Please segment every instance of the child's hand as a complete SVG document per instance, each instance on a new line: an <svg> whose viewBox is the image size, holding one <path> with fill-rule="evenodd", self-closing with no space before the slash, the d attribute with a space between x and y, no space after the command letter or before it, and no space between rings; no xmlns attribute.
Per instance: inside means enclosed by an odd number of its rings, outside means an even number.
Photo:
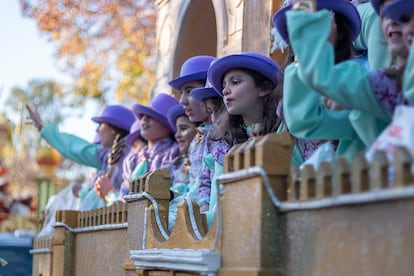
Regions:
<svg viewBox="0 0 414 276"><path fill-rule="evenodd" d="M325 97L324 96L322 102L324 106L328 109L339 111L347 109L343 107L336 102L332 100Z"/></svg>
<svg viewBox="0 0 414 276"><path fill-rule="evenodd" d="M96 193L100 198L105 199L105 197L109 192L113 191L112 185L110 181L106 175L100 175L96 180L94 184L94 189Z"/></svg>
<svg viewBox="0 0 414 276"><path fill-rule="evenodd" d="M34 106L33 107L28 104L26 104L26 109L28 110L30 118L32 119L33 123L38 130L41 131L42 127L43 127L43 123L39 113L36 105Z"/></svg>

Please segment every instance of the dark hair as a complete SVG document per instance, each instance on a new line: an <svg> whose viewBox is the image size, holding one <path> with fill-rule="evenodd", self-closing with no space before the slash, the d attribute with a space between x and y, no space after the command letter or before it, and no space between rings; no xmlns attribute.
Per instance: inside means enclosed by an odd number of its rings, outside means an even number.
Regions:
<svg viewBox="0 0 414 276"><path fill-rule="evenodd" d="M129 134L129 131L123 129L116 126L112 124L106 123L107 124L112 128L114 129L116 133L120 135L120 138L123 138Z"/></svg>
<svg viewBox="0 0 414 276"><path fill-rule="evenodd" d="M278 85L275 86L271 81L261 74L255 71L247 69L240 68L238 69L250 75L254 80L256 86L265 89L269 89L273 91L263 98L264 111L262 116L263 118L262 122L263 126L263 135L276 131L279 126L281 121L276 112L278 103L282 96L282 92L283 82L282 75L279 71L276 77ZM217 121L215 123L216 127L212 129L210 135L211 139L216 140L222 139L231 146L235 144L243 143L249 139L247 132L244 128L244 122L241 115L232 115L225 111L219 114Z"/></svg>
<svg viewBox="0 0 414 276"><path fill-rule="evenodd" d="M344 16L339 13L335 13L334 17L337 27L337 39L335 47L335 63L338 63L342 61L350 59L352 56L352 30L348 21Z"/></svg>

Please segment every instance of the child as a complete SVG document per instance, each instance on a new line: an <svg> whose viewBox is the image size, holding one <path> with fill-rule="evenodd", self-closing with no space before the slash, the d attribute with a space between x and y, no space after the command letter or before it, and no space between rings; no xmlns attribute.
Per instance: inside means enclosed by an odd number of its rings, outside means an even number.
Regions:
<svg viewBox="0 0 414 276"><path fill-rule="evenodd" d="M387 44L392 54L392 63L390 68L376 70L369 72L353 60L342 61L334 64L334 54L331 47L341 47L326 39L332 32L330 27L331 19L330 13L324 9L330 9L323 1L318 1L319 12L303 15L299 12L287 12L287 25L289 26L290 44L300 64L297 68L303 81L316 92L333 100L345 108L354 110L351 114L359 114L363 111L364 117L352 122L354 128L366 146L370 146L379 134L391 120L396 105L407 103L401 92L401 81L403 68L407 54L402 38L400 25L385 17L381 17L382 29L387 40ZM359 27L351 23L357 21L357 15L353 13L353 6L346 1L336 1L338 8L342 5L341 10L349 22L354 34ZM335 2L329 1L331 6Z"/></svg>
<svg viewBox="0 0 414 276"><path fill-rule="evenodd" d="M189 185L191 192L190 198L194 199L198 198L197 202L200 206L202 205L206 206L200 209L208 209L205 203L209 201L209 191L206 191L205 196L201 199L197 194L200 186L205 187L210 187L211 185L209 178L200 179L200 175L203 168L203 157L206 150L208 132L211 127L211 120L204 105L189 95L193 89L204 87L207 77L207 72L210 65L215 59L213 56L194 56L185 61L182 66L180 72L180 76L173 79L169 82L170 86L179 91L180 91L180 102L184 109L186 114L191 122L198 124L198 132L191 143L189 149L190 173L190 183Z"/></svg>
<svg viewBox="0 0 414 276"><path fill-rule="evenodd" d="M217 127L216 138L223 138L227 144L232 145L245 142L248 138L275 132L280 125L281 121L276 112L278 103L281 97L282 89L282 75L279 65L269 58L261 54L253 52L247 52L245 53L225 56L219 59L212 64L208 72L208 76L214 89L223 95L223 100L228 113L224 112L217 122Z"/></svg>
<svg viewBox="0 0 414 276"><path fill-rule="evenodd" d="M399 0L395 0L389 4L384 7L383 12L384 16L389 17L396 21L400 22L403 26L403 36L404 42L406 46L409 51L409 55L407 63L404 74L403 85L403 90L404 96L408 99L411 104L414 104L414 44L412 43L414 35L414 1Z"/></svg>
<svg viewBox="0 0 414 276"><path fill-rule="evenodd" d="M190 166L188 154L188 150L191 142L197 132L195 123L191 122L185 112L184 108L180 105L175 105L169 109L168 114L168 120L171 125L176 127L176 131L175 136L180 151L180 155L172 161L171 175L172 175L171 189L175 195L175 196L184 195L188 192L189 188L189 170Z"/></svg>
<svg viewBox="0 0 414 276"><path fill-rule="evenodd" d="M299 61L288 65L285 70L284 81L283 112L285 121L289 130L297 139L297 147L305 160L310 157L309 150L308 150L311 145L311 152L317 149L319 145L315 139L319 139L320 143L327 142L337 145L336 154L347 156L351 161L355 153L365 149L365 146L357 135L349 119L350 111L346 110L339 111L326 108L323 103L323 98L309 87L301 78L300 69L303 64ZM335 61L331 61L337 63L351 58L352 49L351 51L352 40L358 36L360 27L360 19L358 13L355 8L350 2L343 0L329 1L331 0L318 0L316 4L318 9L325 9L333 12L332 20L335 24L329 39L335 47ZM288 36L288 29L291 36L290 25L286 21L286 13L292 8L292 4L276 12L273 18L273 23L284 40L293 44L293 39L299 39L299 35L297 37ZM315 45L308 45L310 49ZM313 41L310 43L317 43L317 41ZM296 162L300 160L296 157ZM329 38L326 35L325 40Z"/></svg>
<svg viewBox="0 0 414 276"><path fill-rule="evenodd" d="M223 101L227 111L221 113L211 134L213 140L222 141L230 147L236 144L245 142L249 138L266 134L277 131L281 121L277 114L277 106L281 96L283 83L281 71L279 65L269 58L261 54L253 52L245 52L245 53L230 55L220 58L211 65L208 72L208 77L211 82L212 87L223 97ZM223 170L223 159L216 156L223 156L228 151L219 146L211 151L214 158L214 164L210 164L214 169L214 180ZM211 225L219 192L214 184L212 188L209 211L206 213L208 224Z"/></svg>
<svg viewBox="0 0 414 276"><path fill-rule="evenodd" d="M119 191L122 181L122 162L128 152L124 145L124 138L128 133L131 126L135 119L132 111L125 107L118 105L110 105L105 108L100 116L91 118L93 121L99 123L98 131L100 143L90 143L79 137L69 134L59 132L57 125L52 123L44 124L36 107L33 108L27 104L27 107L30 116L34 124L40 132L41 136L45 140L65 157L77 163L96 168L98 170L92 178L91 183L82 193L81 200L81 210L91 209L105 206L105 202L99 198L93 189L95 180L101 175L107 174L111 180L114 191ZM116 152L121 154L112 155L111 152ZM119 149L112 151L117 145Z"/></svg>
<svg viewBox="0 0 414 276"><path fill-rule="evenodd" d="M95 181L94 185L95 191L100 198L104 199L107 205L108 206L119 200L120 201L125 201L119 194L127 194L129 190L129 184L132 171L136 166L137 164L139 154L144 147L145 147L147 143L145 139L141 135L140 123L137 119L132 125L129 133L125 138L125 143L130 149L129 153L126 157L123 162L123 182L121 186L121 192L117 192L113 189L109 179L104 175L100 177Z"/></svg>
<svg viewBox="0 0 414 276"><path fill-rule="evenodd" d="M164 93L159 93L153 97L147 106L139 104L135 104L132 108L141 125L141 136L147 141L147 145L139 152L137 163L131 174L130 182L131 181L135 180L144 174L161 168L168 168L170 165L172 160L179 156L179 148L174 138L175 128L169 124L167 116L168 109L179 103L174 97ZM129 191L129 184L128 187L124 187L128 184L125 181L121 190L121 198Z"/></svg>

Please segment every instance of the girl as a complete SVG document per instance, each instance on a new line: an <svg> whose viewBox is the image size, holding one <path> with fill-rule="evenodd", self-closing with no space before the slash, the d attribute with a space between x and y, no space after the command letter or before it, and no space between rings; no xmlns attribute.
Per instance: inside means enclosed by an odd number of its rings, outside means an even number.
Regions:
<svg viewBox="0 0 414 276"><path fill-rule="evenodd" d="M137 165L133 170L131 174L131 181L135 180L145 173L170 166L171 161L179 155L179 151L178 146L174 138L175 128L169 124L167 116L168 109L179 103L174 97L163 93L161 93L154 96L147 106L139 104L135 104L132 108L140 123L141 127L141 135L147 142L147 144L138 155ZM123 197L129 189L123 186L121 190L121 196Z"/></svg>
<svg viewBox="0 0 414 276"><path fill-rule="evenodd" d="M119 191L122 181L122 161L128 153L124 143L124 139L128 132L135 118L131 110L119 105L110 105L105 108L100 116L91 118L93 121L99 123L98 131L100 143L90 143L79 137L69 134L59 132L57 125L52 123L44 124L36 107L32 107L27 104L27 109L34 124L40 132L41 136L45 140L65 157L77 163L96 168L98 170L93 177L89 186L83 190L81 198L81 210L96 208L105 206L105 202L99 198L93 189L94 183L99 176L107 174L110 179L115 191ZM112 154L114 151L121 154Z"/></svg>
<svg viewBox="0 0 414 276"><path fill-rule="evenodd" d="M205 106L190 95L191 91L196 88L203 88L207 78L207 72L210 65L215 59L213 56L194 56L185 61L181 67L180 76L175 78L169 82L169 85L180 92L180 103L183 107L190 121L196 123L198 126L197 133L190 145L189 152L190 171L189 173L190 181L189 188L195 193L190 196L193 199L197 198L197 192L200 186L204 187L211 187L211 182L210 178L200 178L200 175L203 170L203 157L207 149L208 132L212 125L210 117ZM209 188L207 188L204 198L200 198L196 201L200 206L206 204L202 203L209 199Z"/></svg>
<svg viewBox="0 0 414 276"><path fill-rule="evenodd" d="M383 10L383 15L391 18L396 21L400 22L403 26L403 37L406 47L410 50L407 65L404 74L403 87L403 91L404 95L410 102L412 105L414 102L414 47L413 41L414 33L414 1L396 0L385 6Z"/></svg>
<svg viewBox="0 0 414 276"><path fill-rule="evenodd" d="M188 192L189 188L189 169L190 165L188 157L188 151L190 144L197 132L195 123L191 122L185 112L184 108L180 105L175 105L169 109L168 114L168 119L171 125L176 127L175 137L177 141L180 152L180 156L172 161L172 165L171 172L172 176L171 189L176 196L184 195Z"/></svg>
<svg viewBox="0 0 414 276"><path fill-rule="evenodd" d="M287 12L287 21L291 46L300 64L297 68L301 79L316 92L333 100L343 107L354 111L350 114L353 126L366 146L370 146L375 139L390 121L396 105L406 103L401 91L401 84L402 72L405 62L407 51L402 39L401 26L388 18L381 17L382 30L387 40L387 44L392 54L392 63L390 68L376 70L369 72L353 60L344 61L333 63L335 58L332 48L344 47L343 45L330 39L333 36L342 37L338 27L335 33L335 21L332 21L330 12L322 10L330 8L324 2L328 0L319 0L318 5L321 11L303 16L301 12ZM354 35L358 28L355 23L358 17L352 13L353 6L343 0L333 2L329 0L330 6L337 5L347 19ZM356 120L351 117L356 114L365 114ZM300 13L300 20L297 19Z"/></svg>
<svg viewBox="0 0 414 276"><path fill-rule="evenodd" d="M210 163L209 167L213 167L214 174L212 182L215 183L214 179L223 172L223 158L228 149L232 146L236 144L245 142L249 138L270 133L276 131L280 125L281 121L277 114L277 105L281 97L282 77L279 65L269 58L261 54L253 52L244 53L225 56L214 62L210 67L208 73L208 77L211 82L213 88L222 96L227 112L222 112L217 118L216 125L211 134L212 140L217 141L216 146L212 148L211 153L214 160L206 158L206 163ZM212 223L219 192L216 189L216 185L212 186L209 210L206 214L208 225Z"/></svg>
<svg viewBox="0 0 414 276"><path fill-rule="evenodd" d="M247 52L245 53L225 56L219 59L212 64L208 72L208 76L214 89L223 95L223 100L228 112L223 112L217 121L217 127L213 134L214 139L222 139L231 146L235 144L242 143L251 137L263 135L277 130L281 122L276 113L278 102L280 100L282 91L282 78L280 67L271 59L261 54L253 52Z"/></svg>
<svg viewBox="0 0 414 276"><path fill-rule="evenodd" d="M309 157L311 153L317 149L319 145L315 139L320 139L320 143L328 141L337 146L336 151L336 155L343 155L352 160L355 153L365 149L365 146L355 132L349 119L350 111L346 110L341 111L328 109L324 106L322 97L310 88L301 78L301 67L304 66L300 60L290 64L285 68L284 83L283 112L285 121L288 129L297 139L297 148L305 161ZM332 20L332 28L329 39L335 49L335 64L351 58L351 48L352 40L358 36L360 27L360 18L354 6L347 1L343 0L332 1L328 0L318 0L316 4L319 9L333 11L332 15L329 20ZM273 23L284 40L292 44L294 39L299 39L299 37L288 36L288 29L291 36L290 27L291 22L286 22L286 13L292 8L292 4L276 12L273 18ZM314 45L306 45L313 49ZM328 40L328 34L324 39ZM296 161L301 161L298 157Z"/></svg>
<svg viewBox="0 0 414 276"><path fill-rule="evenodd" d="M136 166L137 164L139 154L144 147L145 147L147 143L145 139L141 137L141 132L140 123L137 119L132 125L129 133L125 138L125 143L130 149L129 153L123 162L123 175L122 173L123 180L120 193L115 191L112 187L110 180L104 175L98 178L94 185L95 191L99 197L105 200L108 206L118 200L124 201L123 197L120 197L120 194L127 194L129 191L129 184L132 171Z"/></svg>

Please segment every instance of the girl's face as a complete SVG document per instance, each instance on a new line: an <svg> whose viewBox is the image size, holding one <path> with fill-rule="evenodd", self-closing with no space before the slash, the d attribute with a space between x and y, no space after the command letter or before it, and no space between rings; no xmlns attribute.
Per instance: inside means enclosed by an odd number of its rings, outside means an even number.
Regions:
<svg viewBox="0 0 414 276"><path fill-rule="evenodd" d="M148 147L152 147L152 145L158 141L167 137L171 134L171 131L163 124L159 121L151 117L146 115L142 115L140 118L141 130L141 136L145 139L146 139L148 143Z"/></svg>
<svg viewBox="0 0 414 276"><path fill-rule="evenodd" d="M97 131L99 135L100 139L100 141L103 147L111 147L115 139L117 134L116 132L109 124L105 123L101 123L98 128Z"/></svg>
<svg viewBox="0 0 414 276"><path fill-rule="evenodd" d="M243 117L257 117L257 113L262 114L263 102L262 104L261 97L264 95L262 90L258 87L256 85L252 76L241 70L229 70L224 76L223 81L223 88L222 92L224 96L223 99L225 105L230 115L240 115ZM244 122L247 124L249 122Z"/></svg>
<svg viewBox="0 0 414 276"><path fill-rule="evenodd" d="M414 29L414 12L411 12L403 17L403 37L404 43L408 50L411 49L412 41L413 43Z"/></svg>
<svg viewBox="0 0 414 276"><path fill-rule="evenodd" d="M388 47L393 55L398 56L402 54L406 53L406 46L405 48L402 32L402 26L396 22L386 17L382 17L381 26L382 24L382 29L384 36L387 41Z"/></svg>
<svg viewBox="0 0 414 276"><path fill-rule="evenodd" d="M202 104L192 97L190 95L191 89L203 87L205 85L198 81L191 81L181 86L181 91L180 89L181 94L179 102L184 108L186 114L189 118L191 122L202 122L209 123L209 116L205 108L203 108Z"/></svg>
<svg viewBox="0 0 414 276"><path fill-rule="evenodd" d="M175 136L176 139L181 153L183 154L187 154L189 146L194 137L197 132L197 130L195 124L189 120L190 119L186 116L181 116L177 118L176 123L176 128L177 130Z"/></svg>

